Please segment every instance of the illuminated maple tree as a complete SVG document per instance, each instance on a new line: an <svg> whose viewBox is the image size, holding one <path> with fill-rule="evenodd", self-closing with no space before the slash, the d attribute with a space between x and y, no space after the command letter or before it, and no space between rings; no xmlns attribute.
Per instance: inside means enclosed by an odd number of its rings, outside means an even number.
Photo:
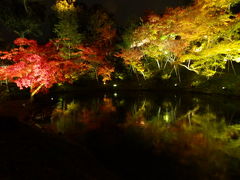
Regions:
<svg viewBox="0 0 240 180"><path fill-rule="evenodd" d="M124 50L121 50L123 51L115 56L122 58L123 59L125 64L131 66L133 70L133 71L137 71L142 73L144 76L144 67L142 61L141 63L141 58L142 58L144 54L139 50L137 49L128 49Z"/></svg>
<svg viewBox="0 0 240 180"><path fill-rule="evenodd" d="M77 52L73 53L71 58L67 59L63 57L60 50L58 46L56 46L56 41L51 41L44 45L38 45L35 40L29 40L25 38L19 38L14 41L14 44L19 47L14 48L9 51L0 51L0 59L2 59L3 63L8 61L11 65L0 67L0 80L8 80L17 84L20 89L26 88L30 88L31 96L33 96L37 93L41 91L46 91L54 85L54 84L67 82L71 84L74 80L78 79L81 74L86 73L90 70L94 68L94 64L96 65L95 69L98 76L102 76L103 83L111 79L111 74L114 70L113 67L108 65L104 60L104 56L96 49L88 47L84 47L83 45L76 46Z"/></svg>
<svg viewBox="0 0 240 180"><path fill-rule="evenodd" d="M85 44L87 44L89 49L91 49L92 52L89 51L88 58L89 61L95 68L96 75L101 76L104 83L111 78L110 74L114 71L114 66L109 63L108 58L111 54L114 49L114 42L116 38L117 35L115 26L113 21L111 17L103 8L99 7L94 7L91 11L86 28L87 29L85 35L88 38L85 40ZM86 54L86 51L83 52Z"/></svg>
<svg viewBox="0 0 240 180"><path fill-rule="evenodd" d="M123 53L129 53L129 51L140 51L145 56L149 57L157 61L157 65L159 66L159 61L167 62L173 65L174 67L178 65L183 66L187 69L206 76L213 76L217 71L217 69L224 69L225 65L228 60L239 62L239 29L239 15L232 13L229 7L236 3L239 3L239 0L223 0L219 1L215 0L196 0L191 6L166 9L168 10L162 15L151 13L143 18L143 23L132 32L131 45L129 50L123 50ZM132 57L132 64L139 62L139 59L136 60Z"/></svg>
<svg viewBox="0 0 240 180"><path fill-rule="evenodd" d="M90 66L85 63L81 62L74 62L74 60L67 60L60 56L54 42L50 42L45 45L38 45L35 40L29 40L25 38L19 38L14 41L15 45L20 46L13 49L8 52L8 51L1 52L2 56L0 58L3 60L12 62L12 65L6 66L0 68L0 80L5 80L6 79L17 84L20 89L26 88L30 88L32 96L40 91L45 91L54 85L53 84L66 82L71 83L73 80L78 78L79 74L89 69Z"/></svg>
<svg viewBox="0 0 240 180"><path fill-rule="evenodd" d="M89 20L91 32L88 36L88 42L82 42L83 35L78 31L79 26L77 20L77 9L74 4L76 0L69 1L65 0L57 0L54 8L55 8L59 21L55 27L55 31L58 37L59 38L55 41L57 46L60 51L61 56L66 59L75 59L79 61L87 64L91 64L91 68L93 72L95 72L97 77L99 75L103 77L103 81L105 82L110 79L110 74L115 69L105 60L110 51L111 43L114 38L116 34L116 30L112 27L108 17L107 13L101 11L97 11Z"/></svg>

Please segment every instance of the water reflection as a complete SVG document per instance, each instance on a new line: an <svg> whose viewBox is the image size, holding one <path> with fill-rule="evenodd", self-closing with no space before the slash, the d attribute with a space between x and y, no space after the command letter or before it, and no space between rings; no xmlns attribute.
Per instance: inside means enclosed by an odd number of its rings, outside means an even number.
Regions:
<svg viewBox="0 0 240 180"><path fill-rule="evenodd" d="M240 103L238 100L215 96L211 96L163 94L123 94L119 93L103 94L95 97L82 95L66 97L62 96L58 98L51 115L49 123L42 124L38 121L41 127L54 132L64 134L76 140L80 139L76 137L86 137L87 141L94 141L93 146L104 154L106 152L110 153L112 144L117 147L114 151L119 151L126 144L129 146L137 146L143 149L147 147L153 153L155 158L163 154L168 156L170 154L171 158L174 158L177 163L186 168L180 171L188 171L186 167L195 166L199 177L210 177L214 179L227 179L240 176L238 169L240 166L240 114L239 108ZM185 172L185 176L191 172Z"/></svg>
<svg viewBox="0 0 240 180"><path fill-rule="evenodd" d="M112 113L116 112L116 106L113 105L112 99L105 96L103 98L99 99L92 99L88 102L81 101L77 100L73 100L69 102L66 102L63 98L59 98L59 100L56 106L51 115L51 122L50 126L55 127L54 130L58 133L71 133L75 131L85 131L87 130L100 128L102 123L109 120Z"/></svg>
<svg viewBox="0 0 240 180"><path fill-rule="evenodd" d="M60 96L52 111L49 124L42 124L42 126L53 126L56 131L63 133L67 133L82 127L92 129L101 127L102 123L107 121L116 126L125 127L150 127L154 129L168 128L178 126L182 126L187 129L204 129L215 128L209 126L214 126L219 125L227 127L237 126L240 119L240 115L238 109L240 101L233 101L231 105L223 103L219 104L219 99L215 101L207 96L203 97L184 95L186 96L172 95L151 97L146 95L118 96L115 93L111 95L103 95L98 97L82 99L77 97L71 98L71 100ZM40 113L35 119L42 117ZM41 113L45 113L44 108L43 108ZM216 130L220 131L219 126Z"/></svg>

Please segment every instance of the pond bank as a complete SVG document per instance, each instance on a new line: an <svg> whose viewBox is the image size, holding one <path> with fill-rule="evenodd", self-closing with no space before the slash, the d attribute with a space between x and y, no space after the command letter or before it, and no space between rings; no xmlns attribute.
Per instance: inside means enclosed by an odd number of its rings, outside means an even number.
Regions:
<svg viewBox="0 0 240 180"><path fill-rule="evenodd" d="M13 118L0 117L0 168L0 179L66 179L72 179L91 180L95 179L104 180L110 180L119 179L104 168L102 164L98 163L96 159L90 154L84 146L72 144L59 137L42 133L38 129L22 124Z"/></svg>

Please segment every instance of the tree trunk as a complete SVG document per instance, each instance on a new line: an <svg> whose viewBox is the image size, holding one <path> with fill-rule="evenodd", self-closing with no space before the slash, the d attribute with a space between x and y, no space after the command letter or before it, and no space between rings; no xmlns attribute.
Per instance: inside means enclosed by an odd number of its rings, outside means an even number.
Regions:
<svg viewBox="0 0 240 180"><path fill-rule="evenodd" d="M31 97L33 97L44 85L45 84L41 84L40 86L31 93Z"/></svg>

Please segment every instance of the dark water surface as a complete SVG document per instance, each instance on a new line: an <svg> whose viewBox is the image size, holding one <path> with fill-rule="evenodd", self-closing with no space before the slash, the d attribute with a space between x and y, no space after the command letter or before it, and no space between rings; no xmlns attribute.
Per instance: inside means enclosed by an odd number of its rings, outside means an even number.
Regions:
<svg viewBox="0 0 240 180"><path fill-rule="evenodd" d="M142 180L165 179L236 179L240 178L240 98L234 97L225 97L214 95L209 95L151 92L101 92L97 93L91 92L83 92L76 94L50 95L42 97L36 97L33 102L29 103L22 101L18 101L19 107L15 101L4 104L6 110L1 105L0 110L6 112L9 107L15 106L16 112L12 114L16 114L21 121L28 121L41 129L45 132L57 134L76 144L84 144L105 167L122 179L138 179Z"/></svg>

